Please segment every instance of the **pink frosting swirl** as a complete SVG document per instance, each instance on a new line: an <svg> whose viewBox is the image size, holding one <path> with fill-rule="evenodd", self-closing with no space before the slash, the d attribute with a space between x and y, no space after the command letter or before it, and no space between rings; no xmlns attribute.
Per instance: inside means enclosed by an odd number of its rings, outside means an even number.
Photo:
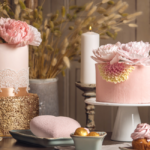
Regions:
<svg viewBox="0 0 150 150"><path fill-rule="evenodd" d="M142 123L144 124L138 124L136 128L132 134L131 133L131 137L133 140L145 138L148 140L146 141L150 141L150 125L146 123Z"/></svg>

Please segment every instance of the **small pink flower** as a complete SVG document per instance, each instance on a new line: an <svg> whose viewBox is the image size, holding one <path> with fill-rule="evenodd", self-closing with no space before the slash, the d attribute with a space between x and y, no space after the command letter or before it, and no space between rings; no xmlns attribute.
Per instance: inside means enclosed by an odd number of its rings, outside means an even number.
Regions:
<svg viewBox="0 0 150 150"><path fill-rule="evenodd" d="M18 21L8 18L1 18L0 21L0 37L5 40L8 44L16 45L17 47L21 47L29 44L30 45L39 46L42 40L41 39L41 35L39 31L35 28L27 24L26 22Z"/></svg>

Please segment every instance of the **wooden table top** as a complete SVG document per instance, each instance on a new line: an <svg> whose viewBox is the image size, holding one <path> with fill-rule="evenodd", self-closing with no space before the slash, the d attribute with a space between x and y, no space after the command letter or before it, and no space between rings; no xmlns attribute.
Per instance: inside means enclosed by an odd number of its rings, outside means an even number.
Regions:
<svg viewBox="0 0 150 150"><path fill-rule="evenodd" d="M14 139L12 138L3 138L2 142L1 140L0 143L0 150L54 150L54 148L49 148L41 147L29 144L18 142ZM108 135L105 137L103 145L119 144L123 143L125 142L118 142L110 140L111 136L111 133L110 132L106 134Z"/></svg>

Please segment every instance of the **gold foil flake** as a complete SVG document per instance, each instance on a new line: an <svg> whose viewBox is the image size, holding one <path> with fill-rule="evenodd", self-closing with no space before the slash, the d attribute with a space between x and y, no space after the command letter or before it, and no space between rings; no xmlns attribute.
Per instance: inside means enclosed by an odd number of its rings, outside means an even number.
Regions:
<svg viewBox="0 0 150 150"><path fill-rule="evenodd" d="M39 112L39 99L37 95L35 94L29 94L29 96L24 96L6 97L0 97L0 136L10 136L9 131L12 130L29 129L29 124L31 120L32 119L37 116L38 116Z"/></svg>

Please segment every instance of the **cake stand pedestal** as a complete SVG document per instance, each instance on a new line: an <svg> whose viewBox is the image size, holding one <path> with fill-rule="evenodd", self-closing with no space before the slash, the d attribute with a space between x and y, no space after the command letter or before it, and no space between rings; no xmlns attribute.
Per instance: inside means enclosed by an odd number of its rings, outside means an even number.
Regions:
<svg viewBox="0 0 150 150"><path fill-rule="evenodd" d="M132 141L131 136L131 134L135 129L137 125L137 124L141 123L141 121L138 110L138 107L150 106L150 104L128 104L110 103L100 102L96 102L96 98L89 98L85 100L86 105L87 104L95 105L112 106L119 106L116 118L114 125L113 131L112 135L111 140L120 141Z"/></svg>

